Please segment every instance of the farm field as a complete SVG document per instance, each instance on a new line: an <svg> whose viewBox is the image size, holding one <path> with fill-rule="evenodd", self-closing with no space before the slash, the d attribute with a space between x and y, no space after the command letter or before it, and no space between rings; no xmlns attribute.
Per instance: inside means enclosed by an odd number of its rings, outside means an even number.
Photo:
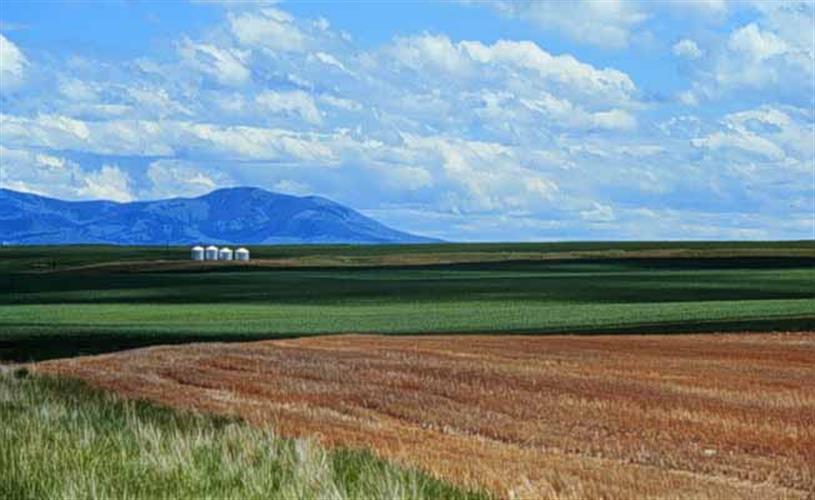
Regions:
<svg viewBox="0 0 815 500"><path fill-rule="evenodd" d="M312 440L281 439L270 426L251 427L237 420L172 410L141 402L125 401L72 380L0 374L0 499L65 498L337 498L414 498L487 499L487 494L453 487L416 470L395 467L362 450L336 450L329 453Z"/></svg>
<svg viewBox="0 0 815 500"><path fill-rule="evenodd" d="M466 488L484 488L496 495L535 498L599 497L805 498L815 490L815 408L815 335L811 332L787 334L560 336L335 336L242 343L215 343L155 347L93 357L48 361L32 366L35 372L81 379L129 398L144 399L172 407L240 417L260 428L271 424L285 437L313 436L328 447L365 447L398 464L417 467Z"/></svg>
<svg viewBox="0 0 815 500"><path fill-rule="evenodd" d="M60 247L0 247L0 359L24 361L104 352L149 345L198 341L250 340L339 333L435 334L444 333L634 333L724 331L790 331L815 329L815 246L812 242L668 243L609 243L266 247L253 248L252 265L188 262L186 248Z"/></svg>

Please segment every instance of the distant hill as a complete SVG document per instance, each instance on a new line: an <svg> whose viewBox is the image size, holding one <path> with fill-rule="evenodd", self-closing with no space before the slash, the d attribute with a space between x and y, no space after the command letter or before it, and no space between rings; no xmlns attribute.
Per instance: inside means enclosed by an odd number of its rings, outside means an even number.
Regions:
<svg viewBox="0 0 815 500"><path fill-rule="evenodd" d="M435 240L395 230L338 203L316 196L299 197L275 193L256 188L230 188L217 190L197 198L177 198L155 201L120 203L108 201L66 201L0 188L0 241L10 244L94 244L149 245L207 243L251 244L371 243L429 243Z"/></svg>

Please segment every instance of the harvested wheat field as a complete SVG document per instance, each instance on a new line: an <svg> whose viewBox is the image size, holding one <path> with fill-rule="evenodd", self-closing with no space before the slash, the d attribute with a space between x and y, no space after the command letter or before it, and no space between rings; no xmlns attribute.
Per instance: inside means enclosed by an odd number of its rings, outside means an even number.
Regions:
<svg viewBox="0 0 815 500"><path fill-rule="evenodd" d="M245 343L214 343L147 348L107 355L44 362L34 366L35 371L78 377L131 398L143 398L171 406L240 416L257 425L273 424L282 436L313 436L329 446L367 447L396 462L419 467L459 484L484 487L502 497L556 498L607 497L807 498L815 489L815 333L654 336L437 336L418 337L337 336Z"/></svg>

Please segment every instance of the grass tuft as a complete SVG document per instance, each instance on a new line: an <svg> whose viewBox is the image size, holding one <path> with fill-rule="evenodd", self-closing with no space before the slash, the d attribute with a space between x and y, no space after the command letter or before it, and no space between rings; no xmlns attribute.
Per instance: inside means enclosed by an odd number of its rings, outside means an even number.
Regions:
<svg viewBox="0 0 815 500"><path fill-rule="evenodd" d="M364 451L327 451L311 441L278 438L270 428L254 428L233 419L178 412L139 401L124 401L75 381L37 376L0 376L0 463L0 499L72 498L332 498L428 498L472 499L487 497L481 493L462 490L415 470L393 466Z"/></svg>

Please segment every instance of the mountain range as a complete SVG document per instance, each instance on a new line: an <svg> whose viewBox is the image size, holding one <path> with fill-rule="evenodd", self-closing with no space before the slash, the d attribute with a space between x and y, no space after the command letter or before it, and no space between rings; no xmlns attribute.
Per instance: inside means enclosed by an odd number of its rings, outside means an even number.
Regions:
<svg viewBox="0 0 815 500"><path fill-rule="evenodd" d="M107 201L67 201L0 188L0 240L5 244L90 244L151 245L207 243L224 244L292 244L349 243L364 244L429 243L435 240L392 229L348 207L319 196L294 196L270 192L262 189L242 187L221 189L196 198L175 198L163 200L122 203Z"/></svg>

